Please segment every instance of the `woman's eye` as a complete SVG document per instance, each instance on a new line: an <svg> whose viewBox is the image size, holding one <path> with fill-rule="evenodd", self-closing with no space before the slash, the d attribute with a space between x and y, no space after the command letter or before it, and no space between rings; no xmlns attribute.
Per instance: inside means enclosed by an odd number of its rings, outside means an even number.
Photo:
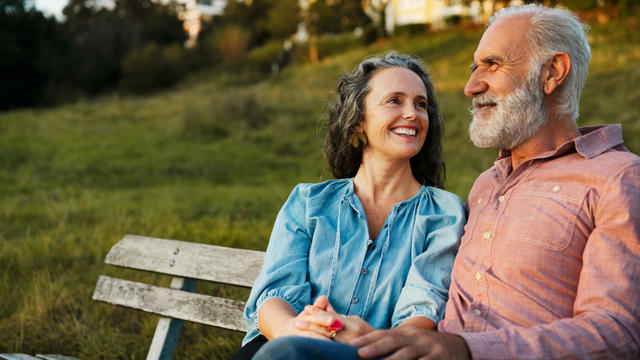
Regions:
<svg viewBox="0 0 640 360"><path fill-rule="evenodd" d="M425 101L420 101L415 105L419 108L424 109L426 110L427 108L427 102Z"/></svg>
<svg viewBox="0 0 640 360"><path fill-rule="evenodd" d="M387 103L397 104L399 103L399 99L396 97L392 97L387 100Z"/></svg>

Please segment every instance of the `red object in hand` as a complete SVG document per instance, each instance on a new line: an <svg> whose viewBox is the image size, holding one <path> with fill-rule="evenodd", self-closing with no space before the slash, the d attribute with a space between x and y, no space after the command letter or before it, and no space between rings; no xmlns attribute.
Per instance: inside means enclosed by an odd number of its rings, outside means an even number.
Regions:
<svg viewBox="0 0 640 360"><path fill-rule="evenodd" d="M335 319L332 325L331 324L328 328L329 331L336 331L336 332L340 330L344 327L344 325L340 320L336 319Z"/></svg>

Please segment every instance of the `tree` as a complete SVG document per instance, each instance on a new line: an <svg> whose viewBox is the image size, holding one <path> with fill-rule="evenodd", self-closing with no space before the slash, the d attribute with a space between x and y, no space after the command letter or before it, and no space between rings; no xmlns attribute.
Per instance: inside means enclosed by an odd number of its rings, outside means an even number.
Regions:
<svg viewBox="0 0 640 360"><path fill-rule="evenodd" d="M266 27L271 38L280 39L286 38L297 32L298 25L302 20L298 3L298 0L272 0L272 4L267 13L267 20Z"/></svg>
<svg viewBox="0 0 640 360"><path fill-rule="evenodd" d="M55 80L62 67L58 55L60 48L64 48L63 40L59 35L59 25L54 18L47 18L40 12L29 6L22 0L3 0L0 4L0 79L0 110L4 110L17 107L52 104L56 92L53 88L56 84Z"/></svg>
<svg viewBox="0 0 640 360"><path fill-rule="evenodd" d="M370 18L365 14L359 1L347 0L317 0L310 5L308 11L308 29L311 33L316 35L323 34L335 34L347 31L351 31L358 27L363 27L371 23Z"/></svg>
<svg viewBox="0 0 640 360"><path fill-rule="evenodd" d="M387 37L386 24L386 10L388 6L391 2L390 0L363 0L363 7L365 12L373 19L377 29L377 37Z"/></svg>
<svg viewBox="0 0 640 360"><path fill-rule="evenodd" d="M238 0L228 0L222 19L222 27L229 25L240 27L248 31L250 35L249 44L250 48L264 44L268 40L270 36L267 24L268 21L267 15L273 3L269 0L253 0L249 2Z"/></svg>

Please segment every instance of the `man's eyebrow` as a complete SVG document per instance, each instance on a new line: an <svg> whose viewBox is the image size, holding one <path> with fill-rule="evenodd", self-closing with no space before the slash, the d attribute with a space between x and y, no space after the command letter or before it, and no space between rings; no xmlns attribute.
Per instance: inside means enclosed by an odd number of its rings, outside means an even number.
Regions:
<svg viewBox="0 0 640 360"><path fill-rule="evenodd" d="M495 55L491 55L485 57L480 60L480 63L487 64L494 62L496 62L500 63L504 62L504 58ZM473 72L478 66L474 61L470 66L470 70Z"/></svg>

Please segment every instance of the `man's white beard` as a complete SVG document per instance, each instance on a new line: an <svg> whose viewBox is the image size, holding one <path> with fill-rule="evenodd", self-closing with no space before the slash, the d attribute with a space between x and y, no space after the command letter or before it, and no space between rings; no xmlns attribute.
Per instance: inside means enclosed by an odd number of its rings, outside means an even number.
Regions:
<svg viewBox="0 0 640 360"><path fill-rule="evenodd" d="M544 101L544 95L539 81L542 68L536 66L528 75L526 81L518 88L502 99L496 96L485 93L477 96L473 99L471 111L473 118L469 131L471 140L476 147L497 147L501 149L510 150L518 146L528 139L547 123L547 113ZM476 104L496 103L495 108L487 110L492 114L480 114Z"/></svg>

